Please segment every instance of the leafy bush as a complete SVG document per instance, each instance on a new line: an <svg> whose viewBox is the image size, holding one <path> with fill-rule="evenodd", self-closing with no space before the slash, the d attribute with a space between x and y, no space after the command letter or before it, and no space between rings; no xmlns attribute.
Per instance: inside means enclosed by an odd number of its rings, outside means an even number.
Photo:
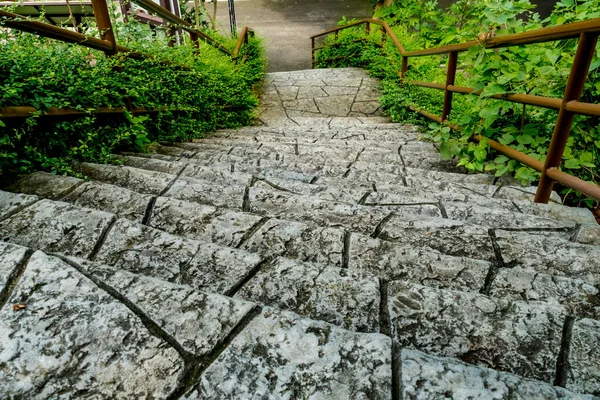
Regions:
<svg viewBox="0 0 600 400"><path fill-rule="evenodd" d="M402 83L398 77L401 61L399 53L388 39L382 52L375 43L381 43L381 31L373 28L366 43L356 41L366 37L363 26L340 32L337 45L321 50L317 55L317 66L366 66L371 74L382 79L384 107L394 121L423 123L425 136L439 143L442 156L449 158L456 157L458 163L470 171L490 171L499 176L510 173L524 183L537 181L539 172L490 150L485 142L474 144L468 140L473 133L491 138L543 161L549 145L557 115L556 111L491 99L491 95L521 93L559 98L563 96L577 45L577 40L570 40L492 50L477 45L459 55L456 85L473 87L482 91L481 96L454 94L450 122L461 126L461 133L425 120L407 109L410 104L439 116L443 103L443 92ZM388 22L399 40L408 51L473 40L483 41L488 37L522 32L545 27L600 17L600 0L563 0L557 4L551 16L541 21L528 0L483 0L479 1L459 0L446 10L441 10L436 0L397 0L393 6L378 10L376 16ZM598 184L600 180L597 167L600 160L600 118L577 117L564 155L562 169L585 180ZM445 83L446 55L410 58L406 80ZM585 102L600 103L600 45L592 64L583 96ZM569 196L572 203L584 202L590 206L595 203L563 187L562 193ZM325 39L332 45L335 40L332 36Z"/></svg>
<svg viewBox="0 0 600 400"><path fill-rule="evenodd" d="M112 153L117 150L142 150L147 143L158 141L173 141L197 138L218 128L243 126L252 119L257 100L251 89L264 76L264 61L261 42L254 38L244 48L246 63L237 64L228 56L202 42L198 50L190 44L169 47L167 38L150 30L148 26L131 22L115 26L118 43L154 56L148 59L136 60L122 53L109 58L100 52L8 29L0 29L0 40L4 49L0 54L0 108L15 106L33 106L42 113L51 107L66 108L88 111L101 107L140 107L164 110L157 113L114 115L97 115L90 113L84 117L61 119L36 115L24 120L0 120L0 179L9 180L16 173L25 173L39 169L61 173L72 173L71 166L73 161L108 162ZM236 41L220 39L230 49ZM86 29L91 36L95 28L91 26Z"/></svg>

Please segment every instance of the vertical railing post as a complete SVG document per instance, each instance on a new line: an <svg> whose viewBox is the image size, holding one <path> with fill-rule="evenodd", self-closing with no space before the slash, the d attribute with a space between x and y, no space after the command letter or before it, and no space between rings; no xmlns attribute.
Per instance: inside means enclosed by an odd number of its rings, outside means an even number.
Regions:
<svg viewBox="0 0 600 400"><path fill-rule="evenodd" d="M570 133L575 114L566 110L565 105L571 101L579 101L581 97L598 40L598 33L582 33L580 36L576 54L573 63L565 91L547 155L539 184L534 201L537 203L548 203L553 189L554 181L546 175L546 171L551 168L557 168L561 165L562 158Z"/></svg>
<svg viewBox="0 0 600 400"><path fill-rule="evenodd" d="M339 31L335 31L335 43L339 42L338 41Z"/></svg>
<svg viewBox="0 0 600 400"><path fill-rule="evenodd" d="M444 99L442 115L442 121L447 120L452 108L452 102L453 92L449 91L448 86L454 85L456 73L458 56L458 52L449 52L446 81L444 95Z"/></svg>
<svg viewBox="0 0 600 400"><path fill-rule="evenodd" d="M384 26L381 27L382 31L382 47L385 48L386 41L387 35L387 34L386 30Z"/></svg>
<svg viewBox="0 0 600 400"><path fill-rule="evenodd" d="M315 39L313 36L311 39L311 59L312 67L314 70L315 64Z"/></svg>
<svg viewBox="0 0 600 400"><path fill-rule="evenodd" d="M198 34L195 32L189 32L189 36L192 43L194 47L196 47L198 50L200 47L199 37Z"/></svg>
<svg viewBox="0 0 600 400"><path fill-rule="evenodd" d="M91 0L95 18L98 29L100 33L100 38L109 42L112 44L112 50L105 53L108 55L113 55L117 53L117 44L109 13L107 4L106 0Z"/></svg>
<svg viewBox="0 0 600 400"><path fill-rule="evenodd" d="M370 22L366 22L365 25L365 31L368 36L370 33Z"/></svg>
<svg viewBox="0 0 600 400"><path fill-rule="evenodd" d="M401 75L401 79L404 80L408 67L408 57L404 56L403 55L402 60Z"/></svg>

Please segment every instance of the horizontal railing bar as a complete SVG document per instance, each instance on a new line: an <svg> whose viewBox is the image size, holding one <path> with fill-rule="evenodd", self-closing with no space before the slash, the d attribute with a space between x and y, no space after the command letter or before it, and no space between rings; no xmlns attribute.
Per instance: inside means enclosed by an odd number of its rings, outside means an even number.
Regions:
<svg viewBox="0 0 600 400"><path fill-rule="evenodd" d="M122 114L127 111L137 114L152 113L156 113L166 111L182 111L177 109L147 109L143 107L139 107L128 110L122 107L117 107L113 108L109 107L100 107L87 111L78 110L69 108L64 108L50 107L49 109L39 114L40 117L58 117L83 116L93 114ZM7 107L0 109L0 119L19 119L32 117L39 112L35 107L23 106L17 106L15 107Z"/></svg>
<svg viewBox="0 0 600 400"><path fill-rule="evenodd" d="M600 187L585 181L555 168L550 168L546 170L546 175L555 181L561 184L577 191L598 201L600 201Z"/></svg>
<svg viewBox="0 0 600 400"><path fill-rule="evenodd" d="M113 50L112 44L108 41L92 37L73 31L38 21L27 20L26 17L3 10L0 10L0 23L5 26L49 38L59 40L70 43L75 43L90 48L102 51L109 51ZM131 52L131 50L123 46L119 46L119 51Z"/></svg>
<svg viewBox="0 0 600 400"><path fill-rule="evenodd" d="M498 94L490 96L491 97L497 99L523 104L533 105L536 106L553 109L560 109L562 100L557 98L552 98L548 97L524 94ZM473 88L450 85L447 90L455 93L480 95L482 90L477 90Z"/></svg>
<svg viewBox="0 0 600 400"><path fill-rule="evenodd" d="M250 33L254 33L254 31L246 26L244 26L240 34L238 39L234 50L232 54L233 58L238 56L240 51L243 44L247 39L247 37Z"/></svg>
<svg viewBox="0 0 600 400"><path fill-rule="evenodd" d="M345 25L341 27L333 28L329 30L319 33L310 37L310 39L315 39L315 38L330 34L342 30L355 26L367 23L367 22L372 23L380 23L382 22L370 19L364 19L359 21Z"/></svg>
<svg viewBox="0 0 600 400"><path fill-rule="evenodd" d="M417 86L435 89L442 90L446 89L444 84L439 84L427 82L417 81L406 81L407 84L411 84Z"/></svg>
<svg viewBox="0 0 600 400"><path fill-rule="evenodd" d="M593 116L600 116L600 104L585 103L577 101L569 101L565 106L565 110L574 113L582 115Z"/></svg>
<svg viewBox="0 0 600 400"><path fill-rule="evenodd" d="M477 142L486 139L489 146L493 149L499 152L528 166L533 168L539 172L543 171L543 162L540 161L526 154L512 148L508 146L502 144L492 139L479 135L473 135L472 139Z"/></svg>
<svg viewBox="0 0 600 400"><path fill-rule="evenodd" d="M419 114L424 116L439 123L442 123L442 119L441 117L424 110L418 108L414 106L409 106L408 108L413 111L419 113Z"/></svg>

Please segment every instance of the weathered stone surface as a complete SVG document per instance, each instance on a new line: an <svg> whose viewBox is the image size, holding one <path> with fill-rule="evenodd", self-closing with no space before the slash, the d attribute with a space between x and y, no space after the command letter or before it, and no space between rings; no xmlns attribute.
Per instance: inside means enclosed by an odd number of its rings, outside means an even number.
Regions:
<svg viewBox="0 0 600 400"><path fill-rule="evenodd" d="M30 205L37 201L38 197L33 195L29 195L6 192L0 190L0 220L1 220Z"/></svg>
<svg viewBox="0 0 600 400"><path fill-rule="evenodd" d="M102 165L87 163L80 163L79 168L80 172L95 180L123 187L140 193L157 195L164 191L171 183L175 179L175 175L168 174L154 171L149 171L123 166Z"/></svg>
<svg viewBox="0 0 600 400"><path fill-rule="evenodd" d="M491 300L486 296L478 294L443 290L399 282L392 282L389 286L389 312L393 334L402 345L439 356L455 357L472 364L489 367L548 382L553 382L555 375L556 360L560 350L563 325L566 315L565 310L559 306L522 302L512 302L500 300Z"/></svg>
<svg viewBox="0 0 600 400"><path fill-rule="evenodd" d="M515 206L517 207L519 211L525 214L535 215L547 218L564 221L569 221L582 224L596 224L595 218L589 209L563 206L551 203L546 204L534 203L533 202L520 200L522 201L514 201Z"/></svg>
<svg viewBox="0 0 600 400"><path fill-rule="evenodd" d="M124 165L130 167L146 170L161 172L176 175L186 166L186 162L178 161L174 159L170 160L145 157L129 156L117 155L113 157Z"/></svg>
<svg viewBox="0 0 600 400"><path fill-rule="evenodd" d="M104 230L115 216L105 212L84 208L77 207L70 204L48 200L41 200L0 223L0 238L16 244L46 251L63 253L83 258L87 258L91 253Z"/></svg>
<svg viewBox="0 0 600 400"><path fill-rule="evenodd" d="M430 181L453 182L462 184L469 183L467 184L486 185L493 185L494 179L494 175L482 174L463 174L447 172L435 171L424 169L405 167L405 174L407 178L426 180ZM403 146L404 151L411 145L407 144ZM498 189L494 187L493 190Z"/></svg>
<svg viewBox="0 0 600 400"><path fill-rule="evenodd" d="M367 273L389 280L397 280L418 283L429 286L477 292L483 287L490 266L488 262L461 257L446 256L425 248L414 248L380 240L361 235L351 234L348 265L351 271Z"/></svg>
<svg viewBox="0 0 600 400"><path fill-rule="evenodd" d="M28 175L9 187L8 190L14 192L19 192L32 195L36 195L40 197L54 199L63 196L78 185L83 184L83 180L73 177L59 176L43 172L35 172L35 173Z"/></svg>
<svg viewBox="0 0 600 400"><path fill-rule="evenodd" d="M140 194L125 188L99 182L87 182L80 186L74 191L63 199L63 201L72 203L80 207L85 207L99 210L115 214L122 218L125 218L140 223L142 222L147 208L152 196Z"/></svg>
<svg viewBox="0 0 600 400"><path fill-rule="evenodd" d="M132 311L64 262L37 251L33 256L8 302L0 311L0 359L2 363L3 377L0 381L0 391L7 398L43 399L61 397L116 398L130 398L143 397L166 398L177 388L184 369L184 362L175 349L149 331ZM24 304L24 308L13 312L13 304Z"/></svg>
<svg viewBox="0 0 600 400"><path fill-rule="evenodd" d="M179 285L152 278L141 276L123 271L116 271L110 267L82 260L74 259L81 267L115 289L123 296L138 307L167 333L171 335L186 351L197 356L205 356L214 351L243 319L255 308L255 304L219 295L199 292L186 285Z"/></svg>
<svg viewBox="0 0 600 400"><path fill-rule="evenodd" d="M326 185L310 184L301 182L276 179L262 179L255 182L253 187L259 189L263 189L267 191L280 191L289 192L293 194L300 194L306 196L316 197L320 199L332 201L354 203L358 203L370 189L362 187L355 187L351 184L346 187L333 187Z"/></svg>
<svg viewBox="0 0 600 400"><path fill-rule="evenodd" d="M494 253L488 232L486 228L466 224L459 221L421 216L399 215L394 215L383 224L378 238L384 240L417 247L430 247L444 254L489 260L494 259Z"/></svg>
<svg viewBox="0 0 600 400"><path fill-rule="evenodd" d="M257 275L253 278L237 293L236 297L259 302L272 307L296 312L303 316L313 319L328 322L349 330L363 332L379 332L380 295L378 279L366 279L359 276L346 276L345 270L309 263L301 263L281 258L277 259L262 268Z"/></svg>
<svg viewBox="0 0 600 400"><path fill-rule="evenodd" d="M498 230L496 234L504 263L511 266L519 266L523 268L556 276L562 276L581 279L591 284L596 285L600 283L600 251L598 247L575 243L556 237L544 235L533 235L521 232L514 232Z"/></svg>
<svg viewBox="0 0 600 400"><path fill-rule="evenodd" d="M581 226L574 239L578 242L584 244L600 246L600 226L594 222L593 224L588 224Z"/></svg>
<svg viewBox="0 0 600 400"><path fill-rule="evenodd" d="M173 234L193 239L208 241L224 246L237 247L248 232L260 221L261 217L249 214L224 210L218 210L214 207L170 198L159 197L156 201L150 221L150 226L161 229Z"/></svg>
<svg viewBox="0 0 600 400"><path fill-rule="evenodd" d="M550 275L523 268L514 267L512 268L501 268L498 272L490 287L490 296L507 299L540 301L557 303L567 305L572 312L578 315L591 316L595 318L600 318L600 292L599 288L583 280Z"/></svg>
<svg viewBox="0 0 600 400"><path fill-rule="evenodd" d="M403 399L439 399L443 398L462 399L500 399L531 399L539 400L562 399L592 399L592 396L580 395L542 382L526 379L512 374L499 372L492 369L478 367L461 362L454 359L439 357L408 349L402 349L400 354L402 368L399 380Z"/></svg>
<svg viewBox="0 0 600 400"><path fill-rule="evenodd" d="M210 205L217 207L229 208L235 210L242 210L245 188L241 186L232 185L228 186L217 185L189 178L179 178L163 196Z"/></svg>
<svg viewBox="0 0 600 400"><path fill-rule="evenodd" d="M237 398L286 399L311 398L371 399L391 399L391 340L380 334L353 333L325 323L302 319L292 313L267 308L241 332L202 376L200 382L183 397L189 399Z"/></svg>
<svg viewBox="0 0 600 400"><path fill-rule="evenodd" d="M389 214L389 210L380 210L370 207L340 203L280 192L270 191L258 188L251 188L249 195L251 212L283 219L300 221L315 226L345 227L354 231L363 232L373 232L378 223Z"/></svg>
<svg viewBox="0 0 600 400"><path fill-rule="evenodd" d="M598 345L600 342L600 321L589 319L582 319L574 322L573 326L569 358L569 367L567 373L567 388L576 392L589 393L600 397L600 349Z"/></svg>
<svg viewBox="0 0 600 400"><path fill-rule="evenodd" d="M445 202L443 205L450 219L458 220L498 229L524 229L533 230L537 229L541 230L548 229L565 229L564 237L569 238L572 233L570 230L575 229L575 223L546 218L545 217L522 214L501 209L484 207L477 205Z"/></svg>
<svg viewBox="0 0 600 400"><path fill-rule="evenodd" d="M261 260L259 256L239 250L182 238L154 229L120 219L114 226L97 256L96 261L130 272L162 279L170 282L190 285L195 289L218 293L229 293Z"/></svg>
<svg viewBox="0 0 600 400"><path fill-rule="evenodd" d="M332 96L325 98L315 98L314 100L318 109L322 114L334 116L347 116L351 110L354 100L355 96L351 95L342 95L340 96Z"/></svg>
<svg viewBox="0 0 600 400"><path fill-rule="evenodd" d="M20 264L25 261L25 257L27 253L27 248L6 243L0 241L0 291L3 291L11 275Z"/></svg>
<svg viewBox="0 0 600 400"><path fill-rule="evenodd" d="M375 101L356 101L352 106L352 111L355 112L359 112L365 114L373 114L377 111L379 110L380 106L379 102ZM360 91L359 94L360 96Z"/></svg>
<svg viewBox="0 0 600 400"><path fill-rule="evenodd" d="M533 201L537 188L532 186L527 187L511 186L504 186L499 189L495 197L507 199L517 201L526 201L533 202ZM562 200L556 192L552 192L550 199L550 201L558 204L562 204Z"/></svg>
<svg viewBox="0 0 600 400"><path fill-rule="evenodd" d="M241 248L264 256L271 255L280 255L297 260L322 263L326 265L342 266L342 258L344 234L343 230L332 228L311 228L301 223L274 219L270 219L253 234Z"/></svg>

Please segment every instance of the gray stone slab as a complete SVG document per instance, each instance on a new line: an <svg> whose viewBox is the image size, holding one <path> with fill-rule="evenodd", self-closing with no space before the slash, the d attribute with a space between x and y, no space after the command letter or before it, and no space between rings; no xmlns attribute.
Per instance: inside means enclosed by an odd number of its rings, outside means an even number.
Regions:
<svg viewBox="0 0 600 400"><path fill-rule="evenodd" d="M392 282L389 286L389 312L393 335L401 345L423 351L429 354L448 357L455 357L472 364L488 367L551 383L555 377L556 362L560 349L563 326L566 314L563 307L541 303L512 302L489 298L481 294L442 290L399 282Z"/></svg>
<svg viewBox="0 0 600 400"><path fill-rule="evenodd" d="M55 175L44 172L35 172L21 179L14 184L8 187L8 190L12 192L20 192L25 194L36 195L40 197L54 199L59 198L83 182L83 180L72 177Z"/></svg>
<svg viewBox="0 0 600 400"><path fill-rule="evenodd" d="M164 191L171 183L174 179L175 175L154 171L150 171L124 166L103 165L87 163L80 163L79 168L80 172L91 178L91 179L123 187L135 191L139 193L157 195Z"/></svg>
<svg viewBox="0 0 600 400"><path fill-rule="evenodd" d="M255 304L240 299L236 299L215 294L199 292L186 285L177 285L159 279L146 277L122 271L116 271L111 267L82 260L72 259L85 270L113 288L135 305L169 334L188 352L197 356L206 356L215 351L225 340L242 320L255 308Z"/></svg>
<svg viewBox="0 0 600 400"><path fill-rule="evenodd" d="M493 185L495 177L493 175L485 174L462 174L447 172L434 171L407 167L405 170L405 176L417 179L438 181L447 182L453 182L463 184L467 183L471 184L486 185ZM404 150L409 144L403 146ZM419 144L423 142L415 142Z"/></svg>
<svg viewBox="0 0 600 400"><path fill-rule="evenodd" d="M496 234L499 247L505 264L513 266L519 266L526 269L533 270L555 276L561 276L581 279L597 286L600 282L600 251L598 247L575 243L556 237L544 235L533 235L526 233L497 230Z"/></svg>
<svg viewBox="0 0 600 400"><path fill-rule="evenodd" d="M63 201L72 203L80 207L85 207L99 210L111 213L138 223L142 222L147 208L152 196L137 193L128 189L100 182L86 182L64 198Z"/></svg>
<svg viewBox="0 0 600 400"><path fill-rule="evenodd" d="M321 89L328 95L331 96L337 96L350 95L354 96L356 95L358 91L358 87L356 86L326 86Z"/></svg>
<svg viewBox="0 0 600 400"><path fill-rule="evenodd" d="M382 227L378 238L387 241L418 247L429 247L447 255L488 260L494 260L494 252L487 228L470 225L459 221L421 216L415 217L407 215L393 215Z"/></svg>
<svg viewBox="0 0 600 400"><path fill-rule="evenodd" d="M520 212L527 214L564 221L569 221L582 224L596 224L595 218L590 210L585 208L581 208L564 206L551 203L547 204L533 203L529 201L524 201L513 201Z"/></svg>
<svg viewBox="0 0 600 400"><path fill-rule="evenodd" d="M352 106L352 110L353 112L357 112L365 114L373 114L380 109L380 105L378 101L363 101L357 100ZM360 91L359 94L360 96Z"/></svg>
<svg viewBox="0 0 600 400"><path fill-rule="evenodd" d="M294 195L282 192L269 191L258 188L251 188L249 195L251 212L283 219L300 221L315 226L343 227L360 232L372 232L382 219L389 214L390 210L378 210L374 208L323 200L306 196Z"/></svg>
<svg viewBox="0 0 600 400"><path fill-rule="evenodd" d="M238 292L235 296L262 303L271 307L292 311L309 318L326 322L354 331L365 332L379 332L380 295L379 281L358 276L348 276L347 271L338 268L326 267L321 264L301 263L287 259L279 258L267 265Z"/></svg>
<svg viewBox="0 0 600 400"><path fill-rule="evenodd" d="M0 190L0 220L5 218L34 203L39 199L37 196L31 195L27 195L19 193L13 193L7 192Z"/></svg>
<svg viewBox="0 0 600 400"><path fill-rule="evenodd" d="M105 212L79 207L70 204L48 200L41 200L0 223L0 237L7 241L34 249L38 249L46 251L63 253L84 258L89 256L100 238L103 231L115 216Z"/></svg>
<svg viewBox="0 0 600 400"><path fill-rule="evenodd" d="M524 229L533 230L537 229L541 230L548 229L563 229L566 231L563 235L568 239L573 232L568 231L575 229L575 223L547 218L539 216L535 216L513 212L507 210L480 206L480 205L467 204L452 202L444 202L443 205L449 218L498 229Z"/></svg>
<svg viewBox="0 0 600 400"><path fill-rule="evenodd" d="M314 398L367 399L391 399L391 342L389 338L379 334L353 333L325 323L303 319L292 313L268 309L255 318L233 341L201 377L200 382L182 398L189 399L205 398L282 399Z"/></svg>
<svg viewBox="0 0 600 400"><path fill-rule="evenodd" d="M572 333L569 360L569 365L567 373L567 388L576 392L589 393L600 397L600 349L598 345L600 342L600 323L598 320L586 319L582 319L574 322Z"/></svg>
<svg viewBox="0 0 600 400"><path fill-rule="evenodd" d="M179 178L164 195L165 196L198 203L227 208L235 210L242 210L245 188L242 186L233 185L227 186L218 185L188 178Z"/></svg>
<svg viewBox="0 0 600 400"><path fill-rule="evenodd" d="M126 166L141 169L166 173L176 175L186 166L186 162L173 160L159 159L146 157L128 156L117 155L113 157Z"/></svg>
<svg viewBox="0 0 600 400"><path fill-rule="evenodd" d="M146 149L153 153L165 155L175 157L181 159L189 158L193 155L194 151L189 150L176 147L161 145L163 144L154 143Z"/></svg>
<svg viewBox="0 0 600 400"><path fill-rule="evenodd" d="M3 291L11 276L15 271L15 270L25 259L27 252L27 248L0 241L0 291Z"/></svg>
<svg viewBox="0 0 600 400"><path fill-rule="evenodd" d="M322 263L326 265L341 266L344 238L343 230L332 228L324 228L320 227L312 228L303 223L270 219L253 234L240 248L265 256L270 255L281 255L295 260Z"/></svg>
<svg viewBox="0 0 600 400"><path fill-rule="evenodd" d="M581 226L575 237L575 240L580 243L585 244L600 246L600 226L594 222L593 224L588 224Z"/></svg>
<svg viewBox="0 0 600 400"><path fill-rule="evenodd" d="M175 349L149 331L137 315L66 263L37 251L33 256L7 303L0 311L0 359L4 360L3 377L0 381L0 392L8 398L46 399L59 397L118 398L152 397L167 398L178 386L184 372L184 361ZM25 305L21 310L13 311L13 304Z"/></svg>
<svg viewBox="0 0 600 400"><path fill-rule="evenodd" d="M497 273L490 287L490 296L507 299L552 302L566 305L573 314L580 316L586 316L600 319L600 288L582 280L550 275L523 268L515 267L511 268L501 268Z"/></svg>
<svg viewBox="0 0 600 400"><path fill-rule="evenodd" d="M261 260L259 256L244 251L183 238L124 220L118 220L110 232L95 261L113 266L126 271L161 279L174 283L191 285L195 289L218 293L227 293L248 275Z"/></svg>
<svg viewBox="0 0 600 400"><path fill-rule="evenodd" d="M302 99L323 97L327 97L328 93L324 91L322 87L316 86L303 86L299 88L297 96L297 99Z"/></svg>
<svg viewBox="0 0 600 400"><path fill-rule="evenodd" d="M315 102L319 112L325 115L334 116L346 116L350 113L355 96L351 95L343 95L341 96L331 96L324 98L315 98L314 101Z"/></svg>
<svg viewBox="0 0 600 400"><path fill-rule="evenodd" d="M248 232L260 221L261 217L245 213L223 210L218 210L214 207L170 198L160 197L156 200L149 226L186 238L212 242L224 246L237 247Z"/></svg>
<svg viewBox="0 0 600 400"><path fill-rule="evenodd" d="M308 112L318 113L320 112L315 103L312 99L300 99L298 100L291 100L283 102L283 107L287 110L303 111Z"/></svg>
<svg viewBox="0 0 600 400"><path fill-rule="evenodd" d="M447 256L428 248L416 248L410 245L406 246L369 237L363 235L351 234L348 265L350 271L367 273L388 280L398 280L423 284L428 286L478 292L483 286L490 266L489 262L462 257Z"/></svg>
<svg viewBox="0 0 600 400"><path fill-rule="evenodd" d="M592 396L581 395L571 392L559 387L555 387L543 382L522 378L520 376L471 365L449 358L439 357L408 349L402 349L400 357L402 368L399 380L403 399L436 399L440 398L489 400L496 399L529 399L533 400L570 399L592 399Z"/></svg>
<svg viewBox="0 0 600 400"><path fill-rule="evenodd" d="M526 201L533 202L537 187L531 186L524 187L514 186L504 186L498 190L498 192L494 197L507 199L517 201ZM558 204L562 204L562 200L556 192L552 192L550 199L551 202Z"/></svg>
<svg viewBox="0 0 600 400"><path fill-rule="evenodd" d="M499 188L493 185L466 183L459 183L448 181L431 180L423 177L418 177L406 176L405 179L407 185L416 189L433 193L443 191L463 194L472 199L476 197L480 197L483 199L487 199L492 198Z"/></svg>
<svg viewBox="0 0 600 400"><path fill-rule="evenodd" d="M353 185L341 186L311 184L295 181L284 180L276 178L259 180L254 183L253 187L267 191L277 191L290 192L290 194L297 194L305 196L309 196L325 200L352 203L358 203L370 189L362 187L353 187Z"/></svg>

